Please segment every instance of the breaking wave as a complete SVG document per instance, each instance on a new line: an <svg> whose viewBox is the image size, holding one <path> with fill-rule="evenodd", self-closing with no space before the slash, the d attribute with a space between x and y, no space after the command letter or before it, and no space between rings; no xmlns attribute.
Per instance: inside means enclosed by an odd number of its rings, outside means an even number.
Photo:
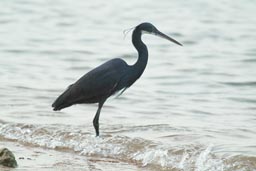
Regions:
<svg viewBox="0 0 256 171"><path fill-rule="evenodd" d="M111 135L105 135L101 137L96 137L86 132L83 132L74 126L54 125L36 125L20 124L0 123L0 135L2 138L9 139L23 143L59 150L70 150L85 156L90 156L111 158L126 162L131 163L154 170L168 170L219 171L228 170L236 171L255 170L256 166L256 157L244 156L232 156L226 157L214 154L214 145L212 144L205 145L199 144L190 144L178 146L174 146L140 138L132 138L127 136Z"/></svg>

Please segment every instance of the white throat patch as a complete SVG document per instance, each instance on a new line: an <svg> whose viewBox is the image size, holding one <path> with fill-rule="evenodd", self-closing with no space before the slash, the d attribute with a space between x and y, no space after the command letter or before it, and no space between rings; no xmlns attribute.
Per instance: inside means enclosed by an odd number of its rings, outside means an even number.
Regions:
<svg viewBox="0 0 256 171"><path fill-rule="evenodd" d="M152 34L152 33L142 30L141 33L144 34Z"/></svg>

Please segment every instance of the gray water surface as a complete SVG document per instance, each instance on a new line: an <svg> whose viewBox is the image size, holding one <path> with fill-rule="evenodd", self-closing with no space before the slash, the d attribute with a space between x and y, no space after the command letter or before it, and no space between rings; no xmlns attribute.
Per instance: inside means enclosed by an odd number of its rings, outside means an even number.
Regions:
<svg viewBox="0 0 256 171"><path fill-rule="evenodd" d="M177 170L256 170L256 24L256 2L248 0L230 1L226 0L208 1L197 0L185 1L173 1L165 0L157 2L152 0L121 2L116 0L104 1L57 1L33 0L11 1L0 1L0 108L0 137L7 138L51 148L62 147L77 151L82 155L94 155L113 158L123 161L136 161L150 168ZM110 98L103 108L100 119L101 139L95 139L92 121L97 108L97 104L87 105L76 105L58 112L52 111L51 105L57 96L84 74L95 67L112 58L119 57L132 64L137 60L137 53L131 43L131 31L124 39L123 30L133 27L145 21L153 23L159 30L181 42L184 46L180 47L165 40L149 35L143 36L143 41L147 44L149 51L149 59L147 67L142 77L119 97Z"/></svg>

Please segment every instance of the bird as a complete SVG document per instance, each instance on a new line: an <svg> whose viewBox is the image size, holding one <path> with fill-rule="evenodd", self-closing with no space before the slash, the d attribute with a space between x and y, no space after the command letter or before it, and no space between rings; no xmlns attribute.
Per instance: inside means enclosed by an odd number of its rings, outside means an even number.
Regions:
<svg viewBox="0 0 256 171"><path fill-rule="evenodd" d="M182 46L182 44L172 38L161 32L152 24L148 22L145 22L135 26L132 35L132 42L138 53L138 58L134 65L128 65L124 60L120 58L116 58L112 59L93 69L84 75L73 84L69 85L67 89L56 99L52 105L54 111L60 110L76 104L83 104L98 103L98 107L95 115L93 120L93 124L96 133L96 137L99 136L99 119L102 107L108 98L113 95L119 92L120 95L136 81L141 76L145 69L148 61L148 52L147 47L141 39L143 34L152 34L168 40L178 45Z"/></svg>

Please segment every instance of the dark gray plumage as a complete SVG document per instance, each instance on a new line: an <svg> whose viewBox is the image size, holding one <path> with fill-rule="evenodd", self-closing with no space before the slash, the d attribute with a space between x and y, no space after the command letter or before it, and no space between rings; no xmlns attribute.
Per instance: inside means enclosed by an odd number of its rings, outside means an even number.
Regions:
<svg viewBox="0 0 256 171"><path fill-rule="evenodd" d="M68 87L66 91L59 96L52 105L54 111L59 110L75 104L88 103L98 103L98 109L94 118L93 123L96 132L96 136L100 135L99 134L99 124L98 122L101 109L104 103L108 97L121 90L124 90L132 85L142 74L147 64L148 56L148 51L146 45L142 42L141 37L142 33L147 33L156 35L171 41L179 45L181 45L180 43L157 30L152 24L148 23L143 23L135 27L132 36L132 41L134 45L138 52L138 58L137 62L133 65L129 65L123 60L119 58L113 59L108 61L92 70L83 76L76 82Z"/></svg>

